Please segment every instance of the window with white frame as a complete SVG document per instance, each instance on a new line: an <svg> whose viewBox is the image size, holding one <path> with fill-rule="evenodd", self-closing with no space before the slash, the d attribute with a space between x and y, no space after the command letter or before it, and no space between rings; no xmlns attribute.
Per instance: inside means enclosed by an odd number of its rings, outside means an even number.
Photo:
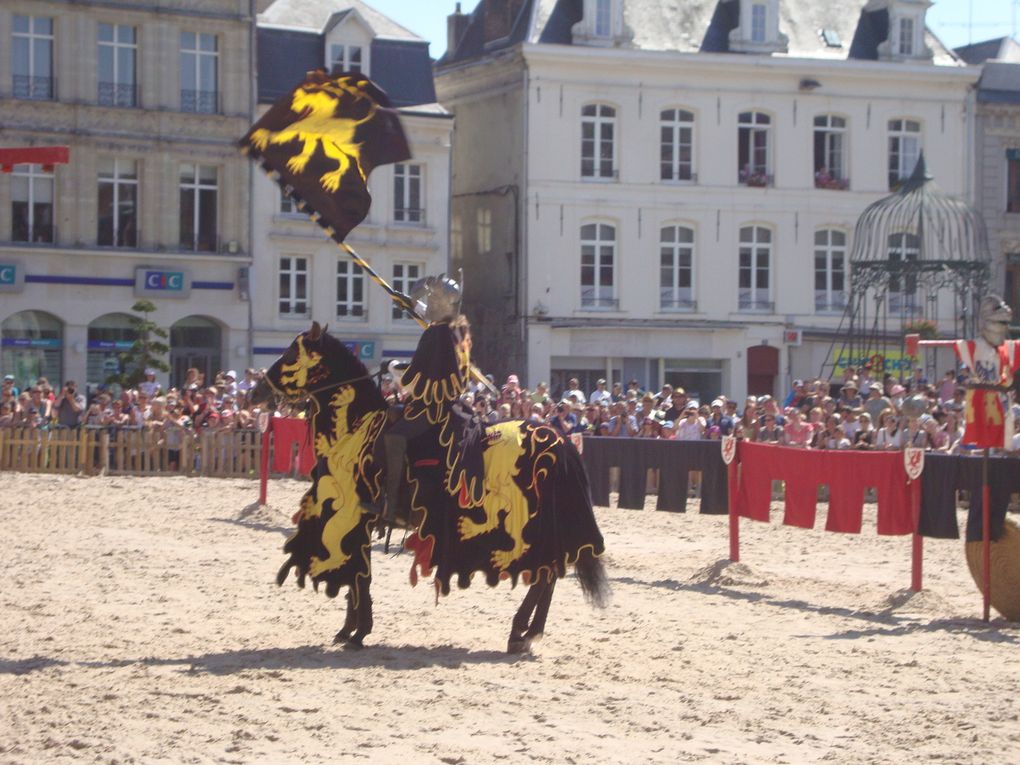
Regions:
<svg viewBox="0 0 1020 765"><path fill-rule="evenodd" d="M613 0L595 0L595 18L594 33L596 37L606 38L612 36L612 22Z"/></svg>
<svg viewBox="0 0 1020 765"><path fill-rule="evenodd" d="M762 43L766 42L767 31L767 6L763 3L753 3L751 6L751 41L757 43Z"/></svg>
<svg viewBox="0 0 1020 765"><path fill-rule="evenodd" d="M308 292L308 262L306 257L284 256L279 258L279 288L278 309L281 317L303 318L310 315L310 302Z"/></svg>
<svg viewBox="0 0 1020 765"><path fill-rule="evenodd" d="M99 161L98 182L98 224L97 243L101 246L126 247L136 247L138 240L138 181L137 162L133 160L102 157Z"/></svg>
<svg viewBox="0 0 1020 765"><path fill-rule="evenodd" d="M669 109L660 111L660 179L668 181L696 181L694 166L694 113L683 109Z"/></svg>
<svg viewBox="0 0 1020 765"><path fill-rule="evenodd" d="M771 300L771 265L772 231L768 228L761 226L749 226L740 228L739 243L738 306L740 310L748 310L771 311L773 307Z"/></svg>
<svg viewBox="0 0 1020 765"><path fill-rule="evenodd" d="M767 114L756 111L740 112L738 119L738 180L740 184L755 187L772 186L771 129L771 117Z"/></svg>
<svg viewBox="0 0 1020 765"><path fill-rule="evenodd" d="M921 152L921 127L919 121L899 118L888 121L889 151L888 177L890 190L894 190L913 173Z"/></svg>
<svg viewBox="0 0 1020 765"><path fill-rule="evenodd" d="M694 230L688 227L675 225L660 228L660 309L665 310L694 310L696 306L694 299L693 278Z"/></svg>
<svg viewBox="0 0 1020 765"><path fill-rule="evenodd" d="M832 115L822 115L814 117L814 176L816 188L839 190L849 189L847 150L847 120L843 117Z"/></svg>
<svg viewBox="0 0 1020 765"><path fill-rule="evenodd" d="M910 273L911 269L910 265L918 260L920 252L920 240L916 235L909 233L894 233L889 236L888 245L888 258L891 270L888 289L888 310L896 314L909 315L917 312L919 308L917 301L917 273Z"/></svg>
<svg viewBox="0 0 1020 765"><path fill-rule="evenodd" d="M217 223L218 172L216 166L182 164L180 171L180 244L183 249L195 251L216 251L218 242Z"/></svg>
<svg viewBox="0 0 1020 765"><path fill-rule="evenodd" d="M411 288L423 275L423 264L415 262L394 262L392 276L392 285L394 289L406 295L410 295ZM408 314L394 303L391 312L391 317L395 320L411 318Z"/></svg>
<svg viewBox="0 0 1020 765"><path fill-rule="evenodd" d="M336 314L337 318L366 317L366 312L364 288L365 284L363 269L352 261L348 259L341 259L337 261L336 282Z"/></svg>
<svg viewBox="0 0 1020 765"><path fill-rule="evenodd" d="M11 181L12 227L12 240L18 242L52 243L55 239L54 220L54 174L44 170L41 165L31 164L14 165Z"/></svg>
<svg viewBox="0 0 1020 765"><path fill-rule="evenodd" d="M896 41L898 54L904 56L910 56L914 55L915 45L915 21L913 17L899 17L897 27Z"/></svg>
<svg viewBox="0 0 1020 765"><path fill-rule="evenodd" d="M186 112L215 113L219 112L218 75L218 40L216 34L208 33L182 32L180 38L180 64L181 110Z"/></svg>
<svg viewBox="0 0 1020 765"><path fill-rule="evenodd" d="M293 215L299 213L295 201L285 193L281 189L279 193L279 210L280 214L289 215Z"/></svg>
<svg viewBox="0 0 1020 765"><path fill-rule="evenodd" d="M423 205L422 185L423 181L423 165L413 163L395 163L394 168L394 220L398 222L422 224L425 220L425 212Z"/></svg>
<svg viewBox="0 0 1020 765"><path fill-rule="evenodd" d="M136 38L136 28L132 26L102 23L98 24L98 104L107 106L128 107L137 106L136 76L137 45Z"/></svg>
<svg viewBox="0 0 1020 765"><path fill-rule="evenodd" d="M337 70L348 73L363 73L368 74L363 57L363 47L360 45L340 44L335 43L330 45L330 56L329 67L331 71Z"/></svg>
<svg viewBox="0 0 1020 765"><path fill-rule="evenodd" d="M842 311L845 307L847 299L846 288L846 276L847 238L844 231L824 229L816 231L814 252L815 264L815 311L821 313Z"/></svg>
<svg viewBox="0 0 1020 765"><path fill-rule="evenodd" d="M616 154L615 141L616 113L615 108L604 104L587 104L582 107L581 176L587 178L612 179L616 177Z"/></svg>
<svg viewBox="0 0 1020 765"><path fill-rule="evenodd" d="M612 225L600 223L590 223L581 226L581 306L587 308L615 308L617 304L615 293L615 275L616 229Z"/></svg>
<svg viewBox="0 0 1020 765"><path fill-rule="evenodd" d="M53 52L54 44L53 21L52 17L13 15L12 23L13 97L22 99L54 100L56 91L53 70Z"/></svg>

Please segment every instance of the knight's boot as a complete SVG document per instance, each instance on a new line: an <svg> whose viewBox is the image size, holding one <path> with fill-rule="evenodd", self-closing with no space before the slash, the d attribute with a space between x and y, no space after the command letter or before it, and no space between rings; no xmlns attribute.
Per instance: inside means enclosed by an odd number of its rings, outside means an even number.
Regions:
<svg viewBox="0 0 1020 765"><path fill-rule="evenodd" d="M406 527L406 519L400 516L398 508L402 481L406 469L405 460L407 441L405 437L399 434L385 433L384 438L386 453L386 470L385 503L383 511L380 517L383 522L394 526Z"/></svg>

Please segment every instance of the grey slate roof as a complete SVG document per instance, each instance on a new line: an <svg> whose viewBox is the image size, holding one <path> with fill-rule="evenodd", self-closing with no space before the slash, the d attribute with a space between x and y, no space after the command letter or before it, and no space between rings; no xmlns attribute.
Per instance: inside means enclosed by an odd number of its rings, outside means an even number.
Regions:
<svg viewBox="0 0 1020 765"><path fill-rule="evenodd" d="M275 0L264 12L258 15L257 24L310 31L321 33L325 32L352 10L356 10L361 17L371 28L376 37L397 40L424 42L422 38L376 10L361 0Z"/></svg>
<svg viewBox="0 0 1020 765"><path fill-rule="evenodd" d="M414 35L358 0L276 0L259 19L257 30L258 96L259 103L270 103L287 93L301 81L307 71L323 66L326 60L325 41L327 32L355 8L376 35L371 43L369 76L388 94L394 106L403 107L433 104L436 100L428 42Z"/></svg>
<svg viewBox="0 0 1020 765"><path fill-rule="evenodd" d="M780 31L789 38L787 57L839 59L877 59L879 45L886 37L888 20L887 11L863 11L867 0L781 0ZM738 2L734 0L625 0L623 8L627 38L619 47L638 50L729 53L729 32L738 25ZM463 36L453 51L448 50L436 65L441 66L479 57L489 52L524 42L572 45L572 25L583 17L583 0L526 0L512 32L505 40L486 46L483 33L486 0L479 0ZM933 50L935 65L959 65L958 58L927 29L924 42ZM841 47L829 47L820 34L823 29L833 30L842 42Z"/></svg>
<svg viewBox="0 0 1020 765"><path fill-rule="evenodd" d="M978 85L978 102L1020 104L1020 63L1008 62L989 61L984 66Z"/></svg>
<svg viewBox="0 0 1020 765"><path fill-rule="evenodd" d="M1010 37L1001 37L956 48L956 54L968 64L975 65L980 65L991 59L1011 61L1020 61L1020 45Z"/></svg>

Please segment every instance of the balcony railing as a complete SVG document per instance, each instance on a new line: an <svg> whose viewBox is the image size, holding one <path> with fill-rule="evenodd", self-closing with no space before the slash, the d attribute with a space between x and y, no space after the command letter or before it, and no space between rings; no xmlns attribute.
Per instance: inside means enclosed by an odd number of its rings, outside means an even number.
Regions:
<svg viewBox="0 0 1020 765"><path fill-rule="evenodd" d="M368 317L368 312L367 308L363 306L338 303L336 306L336 315L338 320L357 321L367 321Z"/></svg>
<svg viewBox="0 0 1020 765"><path fill-rule="evenodd" d="M180 246L182 250L194 252L221 252L219 236L185 234L182 232L180 239Z"/></svg>
<svg viewBox="0 0 1020 765"><path fill-rule="evenodd" d="M845 178L822 171L815 172L815 187L819 189L834 190L848 190L850 186L850 180Z"/></svg>
<svg viewBox="0 0 1020 765"><path fill-rule="evenodd" d="M888 312L895 314L901 314L910 316L922 313L922 308L916 295L912 294L897 292L890 292L888 295Z"/></svg>
<svg viewBox="0 0 1020 765"><path fill-rule="evenodd" d="M396 208L394 212L394 218L395 222L399 223L416 225L420 226L425 225L426 221L425 210L412 208Z"/></svg>
<svg viewBox="0 0 1020 765"><path fill-rule="evenodd" d="M181 111L185 112L214 114L219 113L219 91L213 90L195 90L181 89Z"/></svg>
<svg viewBox="0 0 1020 765"><path fill-rule="evenodd" d="M591 295L582 295L581 304L582 308L589 309L616 310L619 306L619 300L615 298L590 296Z"/></svg>
<svg viewBox="0 0 1020 765"><path fill-rule="evenodd" d="M756 298L741 296L738 300L738 308L742 311L768 312L770 313L774 311L774 302Z"/></svg>
<svg viewBox="0 0 1020 765"><path fill-rule="evenodd" d="M670 298L664 297L660 299L660 309L664 311L672 311L695 312L697 309L697 303L694 299L676 298Z"/></svg>
<svg viewBox="0 0 1020 765"><path fill-rule="evenodd" d="M21 75L14 74L13 79L13 98L36 100L56 100L56 78Z"/></svg>
<svg viewBox="0 0 1020 765"><path fill-rule="evenodd" d="M774 176L764 172L743 170L738 173L738 181L741 185L758 188L772 187L774 183Z"/></svg>
<svg viewBox="0 0 1020 765"><path fill-rule="evenodd" d="M825 292L816 292L815 299L815 309L817 313L840 313L845 310L847 302L846 293L832 294Z"/></svg>
<svg viewBox="0 0 1020 765"><path fill-rule="evenodd" d="M137 84L132 83L100 82L98 86L98 102L101 106L124 107L130 108L138 106L139 101Z"/></svg>
<svg viewBox="0 0 1020 765"><path fill-rule="evenodd" d="M12 236L12 241L17 243L30 244L53 244L57 238L57 227L52 224L34 224L30 229L27 225L15 220L13 225Z"/></svg>

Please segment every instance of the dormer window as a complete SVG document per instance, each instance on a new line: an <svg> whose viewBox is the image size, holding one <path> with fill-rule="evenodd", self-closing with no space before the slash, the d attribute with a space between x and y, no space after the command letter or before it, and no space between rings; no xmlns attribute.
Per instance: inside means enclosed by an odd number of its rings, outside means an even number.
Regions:
<svg viewBox="0 0 1020 765"><path fill-rule="evenodd" d="M375 33L356 8L349 8L333 14L326 26L324 37L325 60L324 65L328 71L339 71L351 73L360 73L370 77L371 63L371 48Z"/></svg>
<svg viewBox="0 0 1020 765"><path fill-rule="evenodd" d="M780 0L739 0L739 23L729 34L729 47L732 52L769 54L788 52L788 38L779 31L780 15Z"/></svg>
<svg viewBox="0 0 1020 765"><path fill-rule="evenodd" d="M578 44L585 44L599 46L609 46L617 44L624 35L623 14L623 0L583 0L583 14L581 20L572 26L573 43Z"/></svg>
<svg viewBox="0 0 1020 765"><path fill-rule="evenodd" d="M337 69L345 72L360 73L364 71L363 66L363 47L358 45L332 44L330 47L330 58L329 67L330 71Z"/></svg>
<svg viewBox="0 0 1020 765"><path fill-rule="evenodd" d="M910 56L914 55L915 44L914 46L915 26L914 19L910 17L903 17L898 19L897 32L897 54L904 56Z"/></svg>
<svg viewBox="0 0 1020 765"><path fill-rule="evenodd" d="M595 36L602 38L609 38L612 34L612 0L596 0L595 7Z"/></svg>
<svg viewBox="0 0 1020 765"><path fill-rule="evenodd" d="M900 60L904 59L923 60L932 60L933 52L924 41L926 12L932 4L931 0L868 0L864 10L870 14L880 13L887 14L888 20L886 39L878 44L878 59L883 60Z"/></svg>

